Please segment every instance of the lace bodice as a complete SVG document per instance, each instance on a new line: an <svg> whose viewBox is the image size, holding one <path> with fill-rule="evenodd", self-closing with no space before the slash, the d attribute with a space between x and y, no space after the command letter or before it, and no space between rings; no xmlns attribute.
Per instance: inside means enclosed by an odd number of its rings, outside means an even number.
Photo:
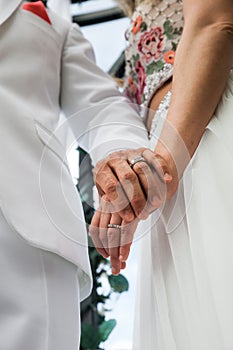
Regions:
<svg viewBox="0 0 233 350"><path fill-rule="evenodd" d="M156 0L154 4L142 3L138 6L131 20L130 26L126 32L126 37L128 44L125 52L126 62L126 71L125 92L132 102L142 106L147 106L152 96L159 87L172 76L173 66L176 48L182 32L183 26L182 1L178 0Z"/></svg>

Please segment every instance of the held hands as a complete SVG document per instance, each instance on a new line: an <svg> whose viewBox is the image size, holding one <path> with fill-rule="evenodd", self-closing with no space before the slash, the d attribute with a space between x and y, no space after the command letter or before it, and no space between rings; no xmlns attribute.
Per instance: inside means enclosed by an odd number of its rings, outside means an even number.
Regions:
<svg viewBox="0 0 233 350"><path fill-rule="evenodd" d="M94 214L90 228L90 232L92 237L93 242L98 252L105 258L110 257L110 260L112 268L112 273L116 275L120 273L120 270L125 268L127 259L129 254L131 245L133 240L134 233L136 229L139 219L135 218L134 220L129 223L123 220L120 215L116 213L112 214L108 212L109 206L109 202L105 194L100 200L99 208Z"/></svg>
<svg viewBox="0 0 233 350"><path fill-rule="evenodd" d="M93 218L90 229L91 235L94 243L99 253L106 257L110 256L113 274L119 274L120 270L125 268L134 234L140 219L146 219L150 213L157 209L168 199L175 193L178 186L178 178L176 174L175 165L170 161L168 161L148 149L141 148L136 150L127 150L116 152L97 163L94 172L95 181L100 197L100 205Z"/></svg>

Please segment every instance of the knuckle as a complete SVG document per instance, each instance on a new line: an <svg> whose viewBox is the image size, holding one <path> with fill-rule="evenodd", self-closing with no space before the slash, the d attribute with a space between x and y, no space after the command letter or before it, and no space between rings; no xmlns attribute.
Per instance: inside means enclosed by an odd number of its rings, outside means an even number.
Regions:
<svg viewBox="0 0 233 350"><path fill-rule="evenodd" d="M106 179L105 182L105 190L107 194L110 194L116 191L117 183L118 182L113 179Z"/></svg>
<svg viewBox="0 0 233 350"><path fill-rule="evenodd" d="M117 205L117 208L118 212L120 210L125 210L129 209L128 206L130 202L126 197L118 197L116 205Z"/></svg>
<svg viewBox="0 0 233 350"><path fill-rule="evenodd" d="M108 157L109 160L116 159L114 158L119 158L120 154L120 152L118 151L111 153Z"/></svg>
<svg viewBox="0 0 233 350"><path fill-rule="evenodd" d="M128 181L132 182L135 181L136 177L136 176L133 171L129 171L125 172L122 176L122 181Z"/></svg>
<svg viewBox="0 0 233 350"><path fill-rule="evenodd" d="M120 161L125 158L124 153L124 151L118 151L111 153L107 158L109 163L111 163L115 161Z"/></svg>
<svg viewBox="0 0 233 350"><path fill-rule="evenodd" d="M133 198L131 202L134 207L141 207L143 209L145 205L145 200L142 196L138 196L134 198Z"/></svg>
<svg viewBox="0 0 233 350"><path fill-rule="evenodd" d="M102 216L106 214L111 214L112 210L112 205L110 201L106 200L102 200L101 212Z"/></svg>
<svg viewBox="0 0 233 350"><path fill-rule="evenodd" d="M144 175L147 171L148 173L148 167L147 163L143 162L139 162L134 165L134 170L137 174L142 175Z"/></svg>
<svg viewBox="0 0 233 350"><path fill-rule="evenodd" d="M115 210L116 212L120 214L121 218L122 217L126 216L132 212L132 210L133 209L129 208L129 202L119 202L121 203L116 203Z"/></svg>

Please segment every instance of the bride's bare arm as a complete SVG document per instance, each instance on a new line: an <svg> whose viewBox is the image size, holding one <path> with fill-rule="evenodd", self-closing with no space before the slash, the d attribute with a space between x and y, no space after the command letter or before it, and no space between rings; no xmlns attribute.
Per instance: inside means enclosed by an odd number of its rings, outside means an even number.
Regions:
<svg viewBox="0 0 233 350"><path fill-rule="evenodd" d="M167 122L164 127L159 141L155 149L155 153L164 158L171 170L174 181L171 183L168 196L171 196L176 189L176 181L178 177L175 169L174 158L178 165L178 172L182 173L190 158L194 153L199 143L204 131L214 112L222 94L233 63L233 9L232 0L214 0L210 1L196 0L183 0L184 14L185 23L183 33L177 51L175 60L171 102L167 117ZM147 150L146 156L151 158ZM180 141L183 140L184 144Z"/></svg>

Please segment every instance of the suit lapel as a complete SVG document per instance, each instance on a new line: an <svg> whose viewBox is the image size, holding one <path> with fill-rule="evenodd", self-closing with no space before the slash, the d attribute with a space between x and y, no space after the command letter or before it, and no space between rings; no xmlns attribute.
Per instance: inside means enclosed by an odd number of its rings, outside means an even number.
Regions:
<svg viewBox="0 0 233 350"><path fill-rule="evenodd" d="M2 25L10 16L23 1L21 0L0 0L0 25Z"/></svg>

